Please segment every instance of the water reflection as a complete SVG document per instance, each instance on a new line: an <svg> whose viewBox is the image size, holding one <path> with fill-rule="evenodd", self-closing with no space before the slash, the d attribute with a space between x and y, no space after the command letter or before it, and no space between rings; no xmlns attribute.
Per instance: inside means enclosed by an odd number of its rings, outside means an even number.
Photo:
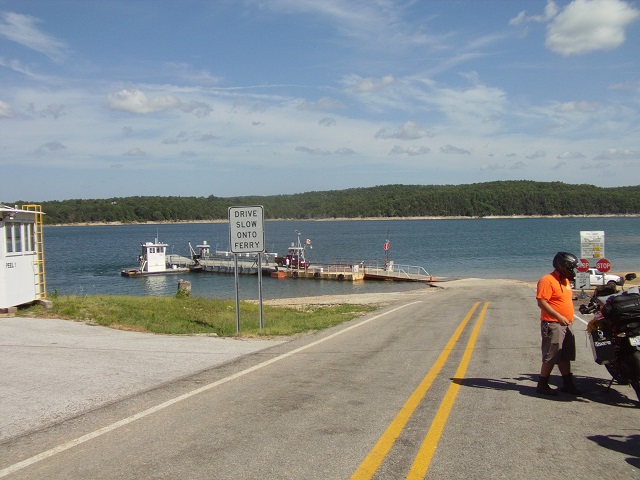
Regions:
<svg viewBox="0 0 640 480"><path fill-rule="evenodd" d="M145 295L154 296L164 296L169 291L168 287L170 280L173 285L175 281L176 291L177 289L177 280L174 275L149 275L151 276L142 277L141 279Z"/></svg>

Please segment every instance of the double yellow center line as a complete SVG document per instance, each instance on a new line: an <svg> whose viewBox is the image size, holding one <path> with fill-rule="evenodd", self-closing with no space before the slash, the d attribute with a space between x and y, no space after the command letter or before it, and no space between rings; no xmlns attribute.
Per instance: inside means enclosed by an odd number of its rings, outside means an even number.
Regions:
<svg viewBox="0 0 640 480"><path fill-rule="evenodd" d="M352 480L358 480L371 479L398 438L412 415L419 405L446 362L453 348L481 302L477 302L472 307L455 331L432 367L411 395L369 453L351 477ZM449 415L460 387L459 383L452 382L438 410L427 434L406 478L411 479L424 478ZM480 328L490 302L485 302L466 347L461 361L455 374L455 379L462 379L466 372Z"/></svg>

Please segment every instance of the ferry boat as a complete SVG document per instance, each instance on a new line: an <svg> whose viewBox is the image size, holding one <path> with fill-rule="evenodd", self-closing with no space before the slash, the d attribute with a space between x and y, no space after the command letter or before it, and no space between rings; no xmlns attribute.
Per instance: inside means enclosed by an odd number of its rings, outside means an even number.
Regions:
<svg viewBox="0 0 640 480"><path fill-rule="evenodd" d="M301 243L300 238L301 233L296 230L297 238L297 242L292 242L290 247L289 247L285 256L275 256L275 262L278 266L282 267L298 269L306 269L312 264L305 258L305 252L307 245L311 250L312 246L311 240L307 239L304 245Z"/></svg>
<svg viewBox="0 0 640 480"><path fill-rule="evenodd" d="M166 251L168 244L162 243L156 238L154 242L146 242L141 245L142 252L139 258L139 267L130 269L121 270L121 275L127 277L132 277L152 275L158 275L177 274L189 272L188 266L182 266L168 261Z"/></svg>

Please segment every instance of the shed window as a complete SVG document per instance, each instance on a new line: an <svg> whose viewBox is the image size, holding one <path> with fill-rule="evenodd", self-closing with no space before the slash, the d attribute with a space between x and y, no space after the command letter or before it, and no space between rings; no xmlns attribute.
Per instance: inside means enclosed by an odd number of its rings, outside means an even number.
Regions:
<svg viewBox="0 0 640 480"><path fill-rule="evenodd" d="M7 222L5 223L6 241L6 252L9 253L13 253L14 249L13 244L13 223Z"/></svg>
<svg viewBox="0 0 640 480"><path fill-rule="evenodd" d="M36 252L35 224L32 223L24 223L24 230L25 238L24 242L25 246L25 251L30 252Z"/></svg>
<svg viewBox="0 0 640 480"><path fill-rule="evenodd" d="M17 253L23 251L22 244L22 230L23 224L21 223L15 223L13 224L14 230L14 246L15 250L13 250Z"/></svg>
<svg viewBox="0 0 640 480"><path fill-rule="evenodd" d="M6 253L35 252L35 228L33 223L9 222L5 222L5 247Z"/></svg>

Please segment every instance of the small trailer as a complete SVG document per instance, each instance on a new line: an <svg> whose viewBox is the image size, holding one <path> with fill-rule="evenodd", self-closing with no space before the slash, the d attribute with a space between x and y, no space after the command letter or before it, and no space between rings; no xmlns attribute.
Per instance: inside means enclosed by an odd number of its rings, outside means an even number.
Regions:
<svg viewBox="0 0 640 480"><path fill-rule="evenodd" d="M39 301L46 302L46 282L44 256L43 231L43 213L40 205L26 205L11 207L0 204L0 313L12 313L18 306Z"/></svg>

